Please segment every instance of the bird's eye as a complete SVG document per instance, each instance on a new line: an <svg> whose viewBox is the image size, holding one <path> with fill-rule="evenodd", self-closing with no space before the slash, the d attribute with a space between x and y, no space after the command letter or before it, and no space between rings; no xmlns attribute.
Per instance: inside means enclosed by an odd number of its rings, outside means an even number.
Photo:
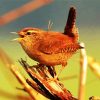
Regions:
<svg viewBox="0 0 100 100"><path fill-rule="evenodd" d="M27 35L31 35L31 32L27 32Z"/></svg>

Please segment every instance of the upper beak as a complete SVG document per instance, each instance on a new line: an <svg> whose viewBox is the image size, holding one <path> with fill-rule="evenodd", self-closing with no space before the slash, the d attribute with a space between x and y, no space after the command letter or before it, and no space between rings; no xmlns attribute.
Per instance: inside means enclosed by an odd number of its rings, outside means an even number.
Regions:
<svg viewBox="0 0 100 100"><path fill-rule="evenodd" d="M16 32L9 32L13 34L19 34Z"/></svg>

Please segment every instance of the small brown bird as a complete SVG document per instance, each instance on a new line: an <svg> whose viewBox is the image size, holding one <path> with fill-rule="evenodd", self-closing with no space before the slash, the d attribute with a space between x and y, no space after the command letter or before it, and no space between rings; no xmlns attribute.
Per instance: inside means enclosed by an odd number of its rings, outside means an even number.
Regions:
<svg viewBox="0 0 100 100"><path fill-rule="evenodd" d="M64 32L60 33L62 32L46 31L41 29L35 28L30 28L32 27L22 29L22 30L18 32L19 37L18 40L20 43L22 47L28 55L28 56L34 60L39 62L41 64L49 66L61 65L63 66L62 69L65 65L66 66L68 60L77 50L82 48L78 42L78 32L76 27L75 26L76 12L75 8L71 7L69 12L69 16L67 22L67 24L66 24Z"/></svg>

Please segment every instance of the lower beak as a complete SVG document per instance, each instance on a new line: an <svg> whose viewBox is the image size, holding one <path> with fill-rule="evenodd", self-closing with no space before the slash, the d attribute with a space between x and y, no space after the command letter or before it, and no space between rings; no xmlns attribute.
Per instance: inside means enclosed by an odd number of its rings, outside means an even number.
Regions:
<svg viewBox="0 0 100 100"><path fill-rule="evenodd" d="M21 42L22 38L16 38L14 39L10 40L12 41L16 41Z"/></svg>

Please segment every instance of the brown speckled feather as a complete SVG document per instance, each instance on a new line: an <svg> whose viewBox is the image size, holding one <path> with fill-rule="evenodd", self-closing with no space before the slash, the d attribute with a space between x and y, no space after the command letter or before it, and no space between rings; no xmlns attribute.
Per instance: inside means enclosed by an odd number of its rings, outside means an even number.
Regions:
<svg viewBox="0 0 100 100"><path fill-rule="evenodd" d="M46 54L56 54L57 53L70 52L68 53L73 52L80 48L79 44L77 43L73 43L73 39L72 41L66 34L66 36L62 34L59 34L58 36L58 32L56 36L56 33L49 34L48 32L49 36L48 34L41 42L39 48L40 51Z"/></svg>

